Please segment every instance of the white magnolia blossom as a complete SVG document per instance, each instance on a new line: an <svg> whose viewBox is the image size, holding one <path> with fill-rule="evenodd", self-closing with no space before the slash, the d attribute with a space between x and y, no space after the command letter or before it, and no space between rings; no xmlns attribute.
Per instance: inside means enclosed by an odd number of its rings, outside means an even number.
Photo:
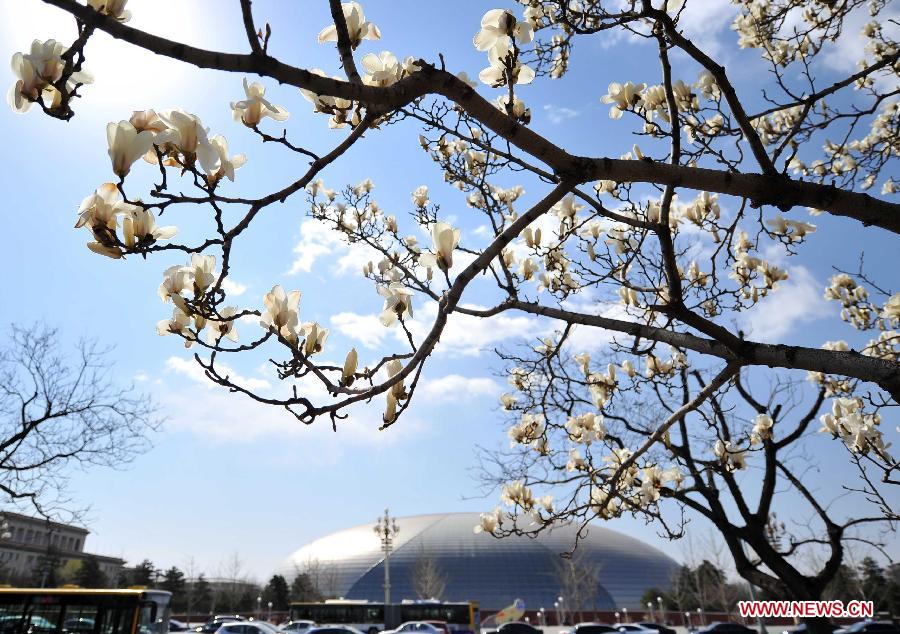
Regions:
<svg viewBox="0 0 900 634"><path fill-rule="evenodd" d="M69 49L55 40L51 39L46 41L34 40L28 53L17 52L12 56L11 67L16 79L8 94L8 103L14 112L23 113L28 111L32 103L41 100L47 109L54 109L61 105L62 96L57 88L53 85L61 79L65 70L65 63L61 57ZM65 85L66 91L71 93L78 85L92 83L93 78L87 70L83 69L71 74Z"/></svg>
<svg viewBox="0 0 900 634"><path fill-rule="evenodd" d="M609 519L618 516L621 512L621 500L616 497L610 496L608 492L599 487L592 487L590 495L590 509L603 519Z"/></svg>
<svg viewBox="0 0 900 634"><path fill-rule="evenodd" d="M524 413L519 421L508 430L508 435L511 447L518 445L529 445L543 453L541 449L546 448L545 425L544 415L538 414Z"/></svg>
<svg viewBox="0 0 900 634"><path fill-rule="evenodd" d="M209 183L217 183L223 178L228 178L232 183L235 179L235 171L241 167L246 163L246 155L242 153L233 156L229 156L228 142L223 135L215 135L210 139L210 143L217 153L219 160L219 167L214 173L207 176Z"/></svg>
<svg viewBox="0 0 900 634"><path fill-rule="evenodd" d="M199 160L201 169L208 175L214 174L219 170L220 164L219 152L211 143L208 137L208 130L197 116L180 109L173 109L159 113L159 118L167 128L153 137L153 144L159 147L164 157L163 164L169 166L183 166L191 169ZM149 152L143 156L146 161L154 164L159 161L155 152Z"/></svg>
<svg viewBox="0 0 900 634"><path fill-rule="evenodd" d="M123 223L124 244L129 248L137 246L148 246L159 240L168 239L177 234L177 228L173 226L156 227L156 217L150 212L142 208L137 207L125 213Z"/></svg>
<svg viewBox="0 0 900 634"><path fill-rule="evenodd" d="M117 123L108 123L107 128L108 154L111 160L113 172L122 179L130 172L132 165L150 150L154 142L154 134L148 130L139 131L130 121L121 121Z"/></svg>
<svg viewBox="0 0 900 634"><path fill-rule="evenodd" d="M163 302L173 301L176 305L183 305L183 301L182 292L192 289L194 283L192 271L190 267L178 265L174 265L166 269L163 274L163 281L158 288L158 295Z"/></svg>
<svg viewBox="0 0 900 634"><path fill-rule="evenodd" d="M570 417L566 422L565 426L569 439L573 442L581 444L589 445L594 442L602 440L606 437L606 430L603 416L592 412L588 412L580 415Z"/></svg>
<svg viewBox="0 0 900 634"><path fill-rule="evenodd" d="M94 241L87 244L88 248L96 253L116 259L122 257L122 252L117 234L119 216L125 216L141 209L137 206L127 203L122 200L117 187L112 183L104 183L94 193L83 200L78 210L79 216L74 228L86 227L94 237Z"/></svg>
<svg viewBox="0 0 900 634"><path fill-rule="evenodd" d="M614 104L610 110L609 116L614 119L620 118L623 112L638 105L642 100L642 91L646 88L646 84L642 83L636 85L629 81L623 85L616 82L609 84L607 94L601 98L601 103L609 103Z"/></svg>
<svg viewBox="0 0 900 634"><path fill-rule="evenodd" d="M377 40L381 38L381 33L377 26L373 23L366 21L362 6L357 2L348 2L341 5L349 36L351 47L355 50L363 40ZM338 42L337 25L331 24L322 29L317 38L318 43L331 42Z"/></svg>
<svg viewBox="0 0 900 634"><path fill-rule="evenodd" d="M732 444L732 441L722 441L720 438L714 445L713 452L717 458L724 466L727 471L732 472L745 469L746 465L747 451Z"/></svg>
<svg viewBox="0 0 900 634"><path fill-rule="evenodd" d="M362 60L362 66L368 72L363 78L364 83L374 86L385 87L392 85L401 79L403 75L403 67L400 63L395 55L389 51L383 51L377 55L370 53L364 56Z"/></svg>
<svg viewBox="0 0 900 634"><path fill-rule="evenodd" d="M884 442L882 433L879 427L881 420L878 414L867 413L863 412L863 401L859 398L846 398L842 397L834 399L832 403L832 412L821 416L822 427L820 431L832 434L835 438L840 438L850 450L856 453L865 455L871 451L887 462L893 462L887 450L891 445Z"/></svg>
<svg viewBox="0 0 900 634"><path fill-rule="evenodd" d="M190 348L194 344L194 339L190 332L191 317L177 306L173 308L173 316L169 319L158 321L156 328L157 332L161 336L165 336L173 334L181 335L184 339L184 344L186 348Z"/></svg>
<svg viewBox="0 0 900 634"><path fill-rule="evenodd" d="M131 12L125 9L128 0L88 0L87 4L96 11L100 12L113 18L120 22L128 22L131 17Z"/></svg>
<svg viewBox="0 0 900 634"><path fill-rule="evenodd" d="M510 410L514 408L517 403L517 399L515 395L509 393L505 393L501 395L499 400L504 410Z"/></svg>
<svg viewBox="0 0 900 634"><path fill-rule="evenodd" d="M519 506L526 510L531 510L535 504L535 499L531 489L520 480L516 480L502 486L501 493L501 500L506 504L512 506Z"/></svg>
<svg viewBox="0 0 900 634"><path fill-rule="evenodd" d="M278 122L288 120L289 112L281 106L274 105L265 99L265 87L256 81L250 85L244 77L243 86L246 99L231 103L234 121L239 121L248 127L252 128L257 126L263 118L268 117Z"/></svg>
<svg viewBox="0 0 900 634"><path fill-rule="evenodd" d="M448 271L453 265L453 252L458 245L460 238L460 230L452 227L447 223L439 221L433 224L431 230L433 253L423 254L419 259L420 266L428 267L432 267L436 266L444 271Z"/></svg>
<svg viewBox="0 0 900 634"><path fill-rule="evenodd" d="M317 322L307 322L300 327L300 332L305 338L303 346L303 352L307 357L322 351L328 336L329 330L321 327Z"/></svg>
<svg viewBox="0 0 900 634"><path fill-rule="evenodd" d="M767 414L758 414L754 421L754 425L750 434L750 444L755 445L772 438L772 430L774 423L773 419Z"/></svg>
<svg viewBox="0 0 900 634"><path fill-rule="evenodd" d="M503 86L510 83L523 85L531 83L535 77L535 71L528 66L521 63L518 58L514 56L514 51L501 41L497 45L490 49L488 54L489 66L479 73L479 78L483 83L495 87Z"/></svg>
<svg viewBox="0 0 900 634"><path fill-rule="evenodd" d="M201 296L215 281L218 277L215 271L215 265L216 261L215 256L198 254L192 254L190 265L186 267L191 276L193 293L197 297Z"/></svg>
<svg viewBox="0 0 900 634"><path fill-rule="evenodd" d="M207 343L210 345L217 345L223 337L228 339L235 343L238 342L238 334L235 323L235 317L236 311L234 307L229 306L225 306L218 311L223 320L209 320L207 323L208 328L207 333Z"/></svg>
<svg viewBox="0 0 900 634"><path fill-rule="evenodd" d="M341 386L350 386L354 382L358 364L358 353L355 347L350 349L347 355L342 369L341 382Z"/></svg>
<svg viewBox="0 0 900 634"><path fill-rule="evenodd" d="M398 282L393 282L387 286L378 286L378 293L385 299L383 309L379 318L382 324L386 327L392 326L405 316L413 317L412 298L413 292Z"/></svg>
<svg viewBox="0 0 900 634"><path fill-rule="evenodd" d="M429 201L429 191L427 186L423 185L415 189L412 194L412 200L413 204L420 208L428 205Z"/></svg>
<svg viewBox="0 0 900 634"><path fill-rule="evenodd" d="M533 26L528 22L518 21L510 11L502 9L493 9L484 14L481 21L481 28L473 39L473 43L478 51L488 51L497 47L498 45L508 48L510 47L510 37L521 43L531 42L533 35Z"/></svg>
<svg viewBox="0 0 900 634"><path fill-rule="evenodd" d="M480 524L474 527L474 533L479 533L484 532L492 534L499 528L502 523L502 516L500 508L496 508L490 513L484 513L480 515Z"/></svg>
<svg viewBox="0 0 900 634"><path fill-rule="evenodd" d="M265 310L262 315L260 325L266 330L274 332L294 345L298 339L299 306L301 292L296 290L286 294L281 285L276 285L264 297Z"/></svg>

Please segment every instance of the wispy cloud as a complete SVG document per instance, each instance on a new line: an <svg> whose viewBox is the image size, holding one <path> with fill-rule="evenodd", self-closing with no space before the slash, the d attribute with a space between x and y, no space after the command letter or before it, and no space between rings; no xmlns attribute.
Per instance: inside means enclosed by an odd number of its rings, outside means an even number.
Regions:
<svg viewBox="0 0 900 634"><path fill-rule="evenodd" d="M545 104L542 109L551 123L557 125L580 115L580 111L567 107L550 104Z"/></svg>
<svg viewBox="0 0 900 634"><path fill-rule="evenodd" d="M815 279L808 269L802 266L796 266L789 269L789 279L750 310L745 312L742 322L742 326L754 340L766 342L783 341L786 336L798 327L820 319L830 314L831 308L822 296L823 285Z"/></svg>
<svg viewBox="0 0 900 634"><path fill-rule="evenodd" d="M457 374L452 374L440 378L424 381L418 390L420 395L432 402L448 402L457 401L461 398L486 397L499 395L502 388L495 380L485 377L467 377Z"/></svg>

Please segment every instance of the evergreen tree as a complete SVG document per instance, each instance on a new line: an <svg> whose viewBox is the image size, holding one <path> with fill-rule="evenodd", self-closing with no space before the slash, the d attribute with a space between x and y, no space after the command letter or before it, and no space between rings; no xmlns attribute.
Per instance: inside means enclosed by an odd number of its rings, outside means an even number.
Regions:
<svg viewBox="0 0 900 634"><path fill-rule="evenodd" d="M206 613L211 613L212 609L212 599L213 597L211 587L202 572L197 578L193 586L193 593L194 611L199 614Z"/></svg>
<svg viewBox="0 0 900 634"><path fill-rule="evenodd" d="M172 567L165 571L160 587L162 589L172 593L172 597L171 604L174 610L179 611L184 610L186 605L185 598L185 588L186 584L185 577L182 571L173 565Z"/></svg>
<svg viewBox="0 0 900 634"><path fill-rule="evenodd" d="M58 549L53 546L49 546L45 553L36 558L32 576L36 586L52 588L59 586L59 571L61 560Z"/></svg>
<svg viewBox="0 0 900 634"><path fill-rule="evenodd" d="M860 597L861 591L861 583L858 575L856 569L846 564L841 564L837 573L832 581L828 586L823 594L823 598L830 600L840 600L846 602Z"/></svg>
<svg viewBox="0 0 900 634"><path fill-rule="evenodd" d="M859 574L861 581L862 591L865 598L874 602L876 611L885 609L884 603L887 596L887 580L885 576L884 571L872 557L868 556L861 561L859 568Z"/></svg>
<svg viewBox="0 0 900 634"><path fill-rule="evenodd" d="M274 575L269 581L262 593L263 604L266 605L272 601L274 611L285 611L288 609L290 600L290 591L286 579L281 575Z"/></svg>
<svg viewBox="0 0 900 634"><path fill-rule="evenodd" d="M132 585L151 586L153 582L156 571L154 564L150 560L146 559L134 567Z"/></svg>
<svg viewBox="0 0 900 634"><path fill-rule="evenodd" d="M293 601L304 602L310 602L321 601L323 597L322 593L312 580L308 573L298 573L291 585L290 597Z"/></svg>
<svg viewBox="0 0 900 634"><path fill-rule="evenodd" d="M81 587L86 588L102 588L108 586L108 580L106 575L101 569L99 563L95 557L91 556L87 556L82 560L81 565L78 569L75 576L75 583Z"/></svg>

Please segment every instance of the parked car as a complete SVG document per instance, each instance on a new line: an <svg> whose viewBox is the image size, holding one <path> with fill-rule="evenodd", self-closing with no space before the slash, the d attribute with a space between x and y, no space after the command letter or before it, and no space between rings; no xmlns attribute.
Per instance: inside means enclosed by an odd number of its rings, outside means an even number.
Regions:
<svg viewBox="0 0 900 634"><path fill-rule="evenodd" d="M756 630L737 623L729 622L714 622L705 626L695 630L696 634L758 634Z"/></svg>
<svg viewBox="0 0 900 634"><path fill-rule="evenodd" d="M87 617L81 617L68 619L64 622L63 631L78 633L93 632L95 625L95 619Z"/></svg>
<svg viewBox="0 0 900 634"><path fill-rule="evenodd" d="M619 632L612 625L589 622L577 624L570 629L570 634L606 634Z"/></svg>
<svg viewBox="0 0 900 634"><path fill-rule="evenodd" d="M628 623L625 624L617 623L613 625L616 631L626 634L659 634L657 630L644 627L640 625Z"/></svg>
<svg viewBox="0 0 900 634"><path fill-rule="evenodd" d="M518 621L514 621L501 624L500 626L493 630L489 630L484 634L543 634L543 630L534 627L527 623Z"/></svg>
<svg viewBox="0 0 900 634"><path fill-rule="evenodd" d="M289 621L281 626L280 629L283 632L287 632L293 634L305 634L307 630L316 626L315 622L310 620L296 620L292 621Z"/></svg>
<svg viewBox="0 0 900 634"><path fill-rule="evenodd" d="M277 632L277 628L265 622L237 621L231 622L223 623L217 631L217 634L273 634Z"/></svg>
<svg viewBox="0 0 900 634"><path fill-rule="evenodd" d="M640 622L636 624L646 629L650 629L655 630L661 634L676 634L676 631L672 628L669 627L662 624L651 622Z"/></svg>
<svg viewBox="0 0 900 634"><path fill-rule="evenodd" d="M169 623L168 632L180 632L189 630L190 628L188 624L184 622L174 619L169 619Z"/></svg>
<svg viewBox="0 0 900 634"><path fill-rule="evenodd" d="M194 631L203 634L214 634L225 623L244 621L247 619L239 615L215 615L211 620L204 624L194 628Z"/></svg>
<svg viewBox="0 0 900 634"><path fill-rule="evenodd" d="M443 630L438 627L437 626L425 621L409 621L402 624L393 630L387 630L382 634L406 634L410 633L433 634L443 634Z"/></svg>
<svg viewBox="0 0 900 634"><path fill-rule="evenodd" d="M339 624L340 625L326 625L316 626L306 630L306 634L363 634L360 630L351 626Z"/></svg>
<svg viewBox="0 0 900 634"><path fill-rule="evenodd" d="M436 627L443 634L452 634L451 630L446 621L434 620L429 620L425 622Z"/></svg>
<svg viewBox="0 0 900 634"><path fill-rule="evenodd" d="M809 630L806 623L799 623L801 624L784 629L781 634L808 634ZM828 622L821 623L821 625L833 634L838 628L838 626Z"/></svg>
<svg viewBox="0 0 900 634"><path fill-rule="evenodd" d="M868 620L855 623L846 627L834 630L833 634L889 634L900 634L900 627L889 621L878 621Z"/></svg>

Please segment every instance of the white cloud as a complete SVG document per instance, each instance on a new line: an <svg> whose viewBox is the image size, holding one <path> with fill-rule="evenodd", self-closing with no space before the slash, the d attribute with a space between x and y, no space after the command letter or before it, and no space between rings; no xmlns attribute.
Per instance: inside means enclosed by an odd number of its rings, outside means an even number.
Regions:
<svg viewBox="0 0 900 634"><path fill-rule="evenodd" d="M234 281L227 277L222 283L222 287L227 295L236 297L245 293L247 289L246 285Z"/></svg>
<svg viewBox="0 0 900 634"><path fill-rule="evenodd" d="M209 389L217 389L216 384L206 376L204 369L195 360L173 356L167 359L166 364L167 371L183 376ZM217 362L217 370L219 374L228 378L236 384L253 391L271 390L271 383L265 379L243 376L226 365Z"/></svg>
<svg viewBox="0 0 900 634"><path fill-rule="evenodd" d="M358 341L367 348L373 349L381 346L388 333L388 329L384 327L375 315L363 315L350 312L342 312L330 317L331 326L349 338Z"/></svg>
<svg viewBox="0 0 900 634"><path fill-rule="evenodd" d="M789 279L743 315L742 326L750 338L757 341L768 342L781 341L798 326L823 318L829 314L830 308L822 296L824 285L818 282L804 266L796 266L789 270Z"/></svg>
<svg viewBox="0 0 900 634"><path fill-rule="evenodd" d="M497 396L501 391L501 386L491 378L483 377L475 377L471 378L456 374L452 374L436 379L424 381L417 390L419 397L424 397L432 402L449 402L467 398Z"/></svg>
<svg viewBox="0 0 900 634"><path fill-rule="evenodd" d="M330 271L342 275L348 273L361 273L363 265L370 260L377 260L381 257L376 251L367 245L358 243L349 246L342 234L316 219L310 218L303 221L300 226L300 239L293 249L295 257L288 274L309 273L318 260L326 256L333 256L328 258L336 263Z"/></svg>
<svg viewBox="0 0 900 634"><path fill-rule="evenodd" d="M543 109L551 123L557 125L578 116L580 112L574 109L562 106L558 106L551 104L544 104Z"/></svg>

